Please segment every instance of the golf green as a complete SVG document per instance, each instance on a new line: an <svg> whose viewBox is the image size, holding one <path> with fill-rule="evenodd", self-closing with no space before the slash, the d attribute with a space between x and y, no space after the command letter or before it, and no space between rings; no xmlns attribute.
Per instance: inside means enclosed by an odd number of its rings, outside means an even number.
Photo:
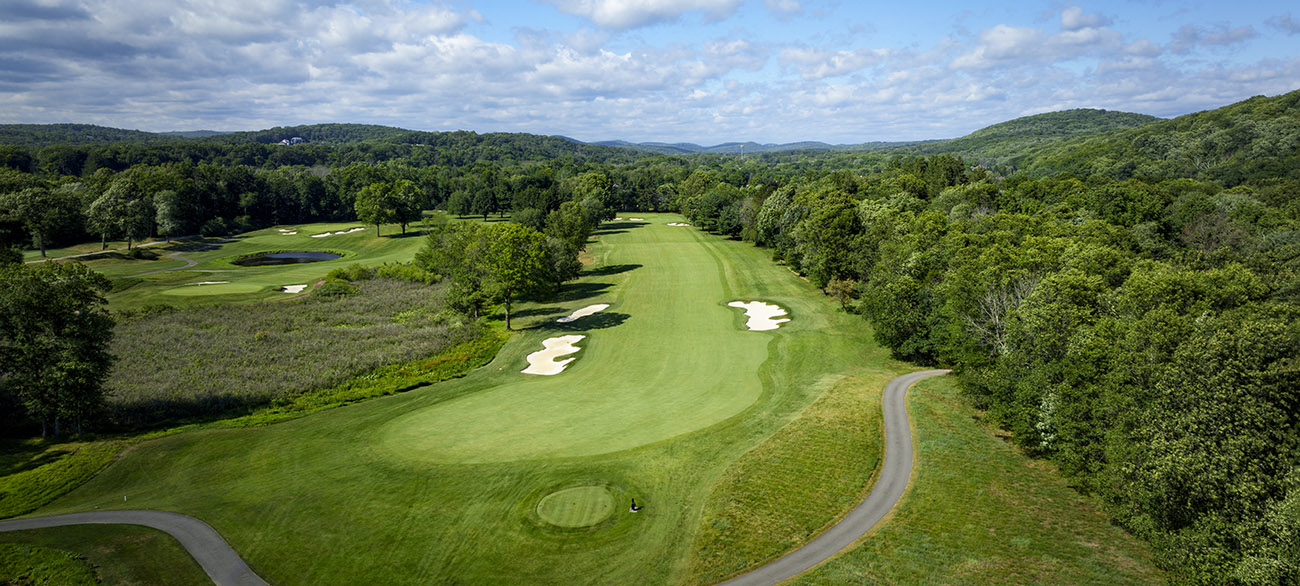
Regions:
<svg viewBox="0 0 1300 586"><path fill-rule="evenodd" d="M588 331L580 357L557 376L539 377L519 374L498 387L414 411L387 424L379 431L380 445L392 456L442 462L469 463L581 456L619 451L675 437L726 420L753 404L763 391L757 370L766 358L770 336L738 327L738 313L725 305L730 299L724 263L699 241L698 231L645 223L605 237L613 251L605 262L617 266L631 266L632 260L643 264L601 280L611 285L610 309L566 325L578 331L611 315L627 315L619 326ZM509 367L518 372L527 364Z"/></svg>
<svg viewBox="0 0 1300 586"><path fill-rule="evenodd" d="M560 527L573 528L595 525L609 517L613 512L615 507L614 498L608 489L602 486L580 486L565 489L549 494L538 503L537 510L538 515L543 521Z"/></svg>

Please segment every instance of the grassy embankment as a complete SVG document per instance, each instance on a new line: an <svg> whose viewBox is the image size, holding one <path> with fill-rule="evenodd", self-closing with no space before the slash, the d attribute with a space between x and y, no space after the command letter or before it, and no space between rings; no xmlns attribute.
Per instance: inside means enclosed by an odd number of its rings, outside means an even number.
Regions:
<svg viewBox="0 0 1300 586"><path fill-rule="evenodd" d="M869 342L856 318L837 313L811 286L772 264L761 250L664 224L680 217L647 215L648 222L616 224L604 231L592 252L598 268L554 302L522 308L524 317L538 326L511 339L492 364L461 379L265 427L199 430L141 444L96 478L40 513L99 508L148 507L194 514L215 526L260 573L276 583L358 582L423 583L451 577L480 584L526 578L532 583L678 582L686 570L701 505L729 463L784 425L838 378L862 373L860 349ZM613 516L589 528L561 528L542 523L535 513L539 500L558 489L590 485L606 487L619 503ZM522 376L523 358L545 338L572 331L587 334L577 361L557 377ZM790 310L793 320L775 332L745 332L743 314L725 304L736 299L775 301ZM553 319L597 301L613 304L609 310L564 327ZM625 512L630 497L645 505L638 515Z"/></svg>
<svg viewBox="0 0 1300 586"><path fill-rule="evenodd" d="M848 551L794 580L793 584L1162 584L1165 575L1154 566L1148 546L1115 526L1087 498L1074 491L1049 464L1025 457L961 398L950 379L931 379L917 384L909 393L908 403L916 438L917 453L911 488L886 522Z"/></svg>
<svg viewBox="0 0 1300 586"><path fill-rule="evenodd" d="M102 585L106 586L133 585L201 586L213 584L201 568L175 539L163 532L144 527L129 525L86 525L0 533L0 583L8 583L59 586ZM30 581L20 581L21 576L27 576Z"/></svg>

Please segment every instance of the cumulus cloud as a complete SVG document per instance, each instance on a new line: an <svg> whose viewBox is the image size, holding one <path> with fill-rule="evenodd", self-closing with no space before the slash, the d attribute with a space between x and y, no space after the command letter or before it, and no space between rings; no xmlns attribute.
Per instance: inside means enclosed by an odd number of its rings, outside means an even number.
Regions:
<svg viewBox="0 0 1300 586"><path fill-rule="evenodd" d="M1110 19L1100 14L1087 14L1080 8L1076 6L1072 6L1067 8L1062 12L1060 20L1062 29L1068 31L1076 31L1080 29L1102 27L1111 24Z"/></svg>
<svg viewBox="0 0 1300 586"><path fill-rule="evenodd" d="M729 30L659 41L628 33L628 27L732 14L740 0L573 3L592 23L573 30L546 30L541 22L502 31L462 5L404 0L318 0L306 7L298 0L10 0L0 10L0 122L84 122L150 130L209 128L232 130L317 122L361 122L434 130L464 129L570 135L586 140L613 138L701 142L730 140L855 142L949 137L1024 114L1064 108L1095 107L1169 115L1222 105L1250 95L1289 92L1300 77L1300 59L1248 60L1237 51L1212 50L1286 25L1280 18L1261 31L1221 24L1180 30L1182 44L1164 46L1110 29L1107 18L1067 7L1056 21L1033 26L1010 23L985 28L972 37L953 35L885 49L856 47L865 35L783 38L746 29L752 13ZM746 6L767 21L810 3L774 0ZM836 23L842 31L863 23Z"/></svg>
<svg viewBox="0 0 1300 586"><path fill-rule="evenodd" d="M1289 12L1283 14L1271 17L1266 22L1266 24L1289 35L1295 35L1300 34L1300 21L1295 20Z"/></svg>
<svg viewBox="0 0 1300 586"><path fill-rule="evenodd" d="M781 20L788 20L798 15L803 12L803 8L799 0L765 0L765 7L775 16Z"/></svg>
<svg viewBox="0 0 1300 586"><path fill-rule="evenodd" d="M711 20L721 20L731 15L740 4L740 0L550 0L556 7L565 12L586 18L598 26L617 29L629 29L675 21L687 12L702 12Z"/></svg>
<svg viewBox="0 0 1300 586"><path fill-rule="evenodd" d="M792 68L798 71L801 78L807 80L815 80L851 74L876 65L882 62L889 53L885 50L847 50L833 51L804 47L790 47L781 51L779 60L782 66Z"/></svg>
<svg viewBox="0 0 1300 586"><path fill-rule="evenodd" d="M1211 27L1203 27L1191 25L1186 25L1178 29L1173 35L1170 49L1177 53L1186 53L1198 47L1221 47L1237 44L1258 36L1253 26L1230 27L1229 25L1220 23Z"/></svg>

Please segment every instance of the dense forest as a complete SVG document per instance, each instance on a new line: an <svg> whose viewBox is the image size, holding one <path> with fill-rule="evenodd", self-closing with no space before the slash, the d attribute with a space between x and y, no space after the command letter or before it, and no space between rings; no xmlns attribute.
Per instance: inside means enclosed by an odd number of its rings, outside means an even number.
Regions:
<svg viewBox="0 0 1300 586"><path fill-rule="evenodd" d="M509 215L518 223L543 230L548 215L584 202L602 210L678 210L700 228L760 245L863 318L880 342L903 360L954 367L966 396L1001 425L1024 450L1055 463L1075 487L1098 498L1117 522L1152 543L1161 565L1181 584L1274 584L1300 581L1300 216L1300 95L1299 91L1168 120L1105 111L1073 111L1025 118L948 142L879 150L672 156L536 136L414 132L353 125L326 125L316 136L300 128L159 142L0 146L0 243L39 247L91 238L227 233L284 223L357 218L357 195L374 185L405 185L419 207L469 215ZM307 145L275 146L287 135L308 138Z"/></svg>

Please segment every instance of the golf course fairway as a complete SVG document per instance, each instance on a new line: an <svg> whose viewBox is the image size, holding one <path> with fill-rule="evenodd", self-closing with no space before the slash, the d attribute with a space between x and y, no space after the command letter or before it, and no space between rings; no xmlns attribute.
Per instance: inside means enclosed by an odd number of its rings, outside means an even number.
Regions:
<svg viewBox="0 0 1300 586"><path fill-rule="evenodd" d="M587 248L594 263L552 301L516 306L516 331L494 361L462 378L262 427L192 431L139 443L92 480L32 515L115 509L151 509L188 514L212 525L259 576L274 584L677 584L687 581L705 504L731 466L803 414L832 384L878 397L879 387L850 381L886 380L913 368L886 358L859 317L841 312L813 286L771 260L768 251L668 223L683 221L676 214L636 214L645 220L605 223ZM520 373L545 338L583 334L575 360L553 377ZM726 305L737 300L779 304L790 320L773 331L749 331L743 311ZM860 499L868 491L869 463L847 490L846 500ZM565 324L556 320L595 303L610 307ZM788 483L825 484L824 471L811 469ZM865 432L867 448L879 451L876 433ZM818 516L808 521L815 527L835 521ZM864 421L862 430L879 430L879 422Z"/></svg>
<svg viewBox="0 0 1300 586"><path fill-rule="evenodd" d="M578 359L557 377L520 376L496 388L444 402L399 418L383 427L379 437L389 454L409 458L466 463L581 456L625 450L701 429L735 415L754 403L763 391L757 372L765 359L771 336L737 327L737 311L726 306L731 297L725 268L710 247L700 245L697 231L659 229L646 224L630 230L636 234L635 246L611 246L603 260L609 266L638 267L621 272L617 289L599 297L613 305L603 315L578 319L564 326L578 331L604 317L626 315L626 319L617 326L590 331ZM610 242L618 242L623 235L609 235Z"/></svg>

